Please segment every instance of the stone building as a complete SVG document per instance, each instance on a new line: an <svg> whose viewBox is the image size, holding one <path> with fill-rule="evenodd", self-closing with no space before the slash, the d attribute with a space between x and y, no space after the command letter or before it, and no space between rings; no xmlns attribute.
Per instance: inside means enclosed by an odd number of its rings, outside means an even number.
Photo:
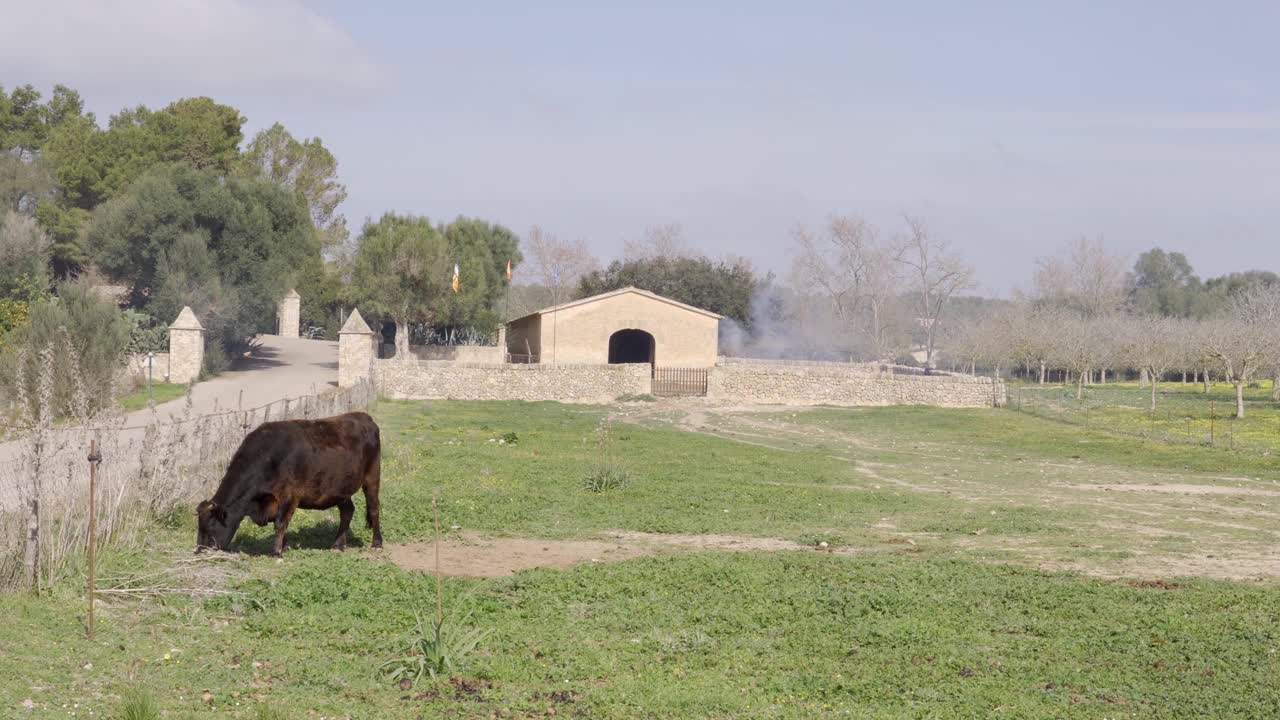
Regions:
<svg viewBox="0 0 1280 720"><path fill-rule="evenodd" d="M506 349L513 362L592 365L626 363L647 363L654 367L705 368L715 366L717 356L720 315L632 287L617 290L547 308L513 320L507 324Z"/></svg>

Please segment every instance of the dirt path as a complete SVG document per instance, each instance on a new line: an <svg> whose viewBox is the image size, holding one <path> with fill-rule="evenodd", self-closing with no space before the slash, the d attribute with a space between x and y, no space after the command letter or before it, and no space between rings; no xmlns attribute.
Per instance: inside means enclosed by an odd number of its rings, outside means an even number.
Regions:
<svg viewBox="0 0 1280 720"><path fill-rule="evenodd" d="M608 531L595 540L554 540L530 538L494 537L472 532L447 537L440 544L439 561L442 574L457 577L484 578L508 576L520 571L537 568L566 568L588 562L614 562L641 556L687 550L757 551L819 551L813 547L775 539L720 535L657 534L626 531ZM433 542L421 542L387 547L388 556L394 564L409 570L432 572L435 567L436 548ZM850 548L830 551L839 554L852 554Z"/></svg>

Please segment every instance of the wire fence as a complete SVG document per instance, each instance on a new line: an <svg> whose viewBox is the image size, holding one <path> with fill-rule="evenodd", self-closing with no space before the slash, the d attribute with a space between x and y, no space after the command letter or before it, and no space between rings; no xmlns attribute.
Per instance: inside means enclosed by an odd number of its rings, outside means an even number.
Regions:
<svg viewBox="0 0 1280 720"><path fill-rule="evenodd" d="M181 415L162 418L154 411L146 423L127 423L123 415L106 416L77 424L25 428L19 439L0 448L15 457L0 463L0 589L51 584L63 576L85 549L88 538L91 464L96 475L93 485L93 504L96 508L96 546L129 542L145 531L146 524L211 493L244 436L264 422L289 419L315 419L370 407L376 396L370 383L364 381L354 386L285 399L254 407L195 415L189 399ZM91 446L99 462L90 463Z"/></svg>
<svg viewBox="0 0 1280 720"><path fill-rule="evenodd" d="M1074 385L1016 386L1009 389L1008 407L1015 411L1085 428L1090 431L1170 444L1214 447L1266 455L1280 454L1280 403L1251 394L1244 402L1244 418L1236 419L1236 401L1229 391L1200 392L1197 385L1168 383L1165 390L1158 389L1153 409L1149 389L1126 387L1087 387L1081 397L1077 397Z"/></svg>

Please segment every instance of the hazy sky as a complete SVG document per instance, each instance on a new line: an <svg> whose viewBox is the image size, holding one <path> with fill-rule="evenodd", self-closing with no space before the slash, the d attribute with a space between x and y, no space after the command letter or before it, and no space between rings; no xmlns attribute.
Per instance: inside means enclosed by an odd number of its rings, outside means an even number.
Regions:
<svg viewBox="0 0 1280 720"><path fill-rule="evenodd" d="M0 1L0 84L68 84L80 90L101 121L126 104L162 105L177 97L206 94L244 111L249 134L279 119L297 136L319 136L337 154L350 195L343 209L354 226L389 209L446 219L462 213L497 220L521 232L536 223L562 236L584 238L605 259L651 224L680 222L691 245L711 255L742 253L764 268L785 272L795 224L819 225L830 213L860 213L892 234L904 209L922 214L978 267L983 292L1000 294L1026 282L1034 259L1083 234L1103 234L1116 249L1131 255L1154 245L1185 252L1202 276L1253 267L1280 267L1280 43L1280 4L1179 2L643 2L393 2L202 0Z"/></svg>

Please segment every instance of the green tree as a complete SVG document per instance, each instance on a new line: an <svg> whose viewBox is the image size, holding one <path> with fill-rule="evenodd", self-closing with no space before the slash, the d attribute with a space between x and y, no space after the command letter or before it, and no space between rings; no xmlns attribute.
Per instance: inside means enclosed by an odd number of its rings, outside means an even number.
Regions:
<svg viewBox="0 0 1280 720"><path fill-rule="evenodd" d="M298 268L320 251L307 213L293 195L265 181L236 178L179 164L158 167L136 181L128 192L97 209L87 236L91 256L110 277L130 285L130 305L164 321L171 321L183 304L190 305L207 329L209 369L215 370L222 355L233 357L255 333L273 331L277 305Z"/></svg>
<svg viewBox="0 0 1280 720"><path fill-rule="evenodd" d="M1280 275L1270 271L1256 270L1250 270L1241 272L1234 272L1208 279L1204 284L1205 291L1211 296L1216 304L1220 306L1244 292L1256 287L1270 287L1280 284Z"/></svg>
<svg viewBox="0 0 1280 720"><path fill-rule="evenodd" d="M437 326L457 328L471 328L483 333L493 332L498 323L498 311L501 307L506 287L505 276L506 265L509 260L515 269L523 259L519 248L519 238L510 230L500 225L473 218L459 217L441 229L447 245L449 258L454 260L459 267L460 289L458 293L447 293L442 299L436 322Z"/></svg>
<svg viewBox="0 0 1280 720"><path fill-rule="evenodd" d="M1167 252L1160 248L1155 248L1140 255L1134 265L1131 288L1131 301L1135 308L1146 314L1168 317L1186 317L1199 316L1206 311L1201 283L1184 255L1177 252Z"/></svg>
<svg viewBox="0 0 1280 720"><path fill-rule="evenodd" d="M351 290L353 303L371 317L390 320L395 323L397 356L407 357L409 350L409 324L413 322L433 323L439 319L438 312L446 295L450 290L450 264L444 235L425 217L387 213L376 222L367 222L360 235L353 266Z"/></svg>
<svg viewBox="0 0 1280 720"><path fill-rule="evenodd" d="M750 332L752 326L751 299L758 283L752 269L744 263L728 263L707 258L678 257L674 258L654 257L623 262L615 261L602 271L596 270L582 277L577 290L577 297L585 297L630 286L646 290L697 307L711 311L732 319Z"/></svg>
<svg viewBox="0 0 1280 720"><path fill-rule="evenodd" d="M317 254L307 258L299 269L293 286L302 297L300 316L301 323L304 328L312 326L322 328L327 339L337 339L337 333L345 319L343 311L347 306L343 280L342 265L337 261L327 261Z"/></svg>
<svg viewBox="0 0 1280 720"><path fill-rule="evenodd" d="M55 179L43 152L51 137L63 126L85 117L92 118L84 113L82 100L76 92L64 86L56 85L48 102L41 103L41 94L29 85L23 85L7 95L0 86L0 210L5 207L28 214L34 213L38 201L50 199L54 196Z"/></svg>
<svg viewBox="0 0 1280 720"><path fill-rule="evenodd" d="M83 113L77 96L59 95L56 89L47 115L57 120L51 125L44 151L57 185L56 202L41 202L35 214L54 240L53 261L60 275L72 272L90 259L85 234L90 212L106 201L125 192L136 179L162 163L183 163L224 175L237 163L244 119L236 109L204 97L179 100L156 112L142 106L126 109L110 117L107 128L100 129L92 115Z"/></svg>
<svg viewBox="0 0 1280 720"><path fill-rule="evenodd" d="M340 246L347 238L346 218L335 211L347 196L346 187L337 180L338 165L335 158L317 137L298 142L279 122L259 132L250 143L238 164L241 173L262 178L293 192L305 203L314 225L321 234L323 244L327 247Z"/></svg>

